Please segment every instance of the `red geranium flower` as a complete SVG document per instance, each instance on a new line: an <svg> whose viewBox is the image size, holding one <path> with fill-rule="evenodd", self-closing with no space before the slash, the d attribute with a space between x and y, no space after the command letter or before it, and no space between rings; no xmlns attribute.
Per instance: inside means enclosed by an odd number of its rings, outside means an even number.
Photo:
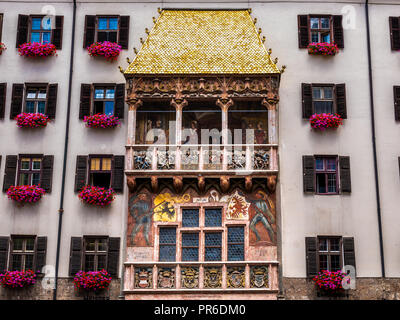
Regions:
<svg viewBox="0 0 400 320"><path fill-rule="evenodd" d="M112 116L114 115L108 115L99 113L94 115L89 116L85 116L83 121L86 122L86 126L88 127L95 128L113 128L120 124L118 117Z"/></svg>
<svg viewBox="0 0 400 320"><path fill-rule="evenodd" d="M326 43L321 43L313 42L308 45L308 53L313 55L317 55L332 56L339 52L339 49L336 44Z"/></svg>
<svg viewBox="0 0 400 320"><path fill-rule="evenodd" d="M21 113L14 118L17 122L17 126L21 128L32 128L45 127L50 120L45 114L39 113Z"/></svg>
<svg viewBox="0 0 400 320"><path fill-rule="evenodd" d="M22 56L29 57L46 57L51 56L56 54L56 46L50 43L46 43L42 44L43 43L33 42L34 43L28 42L30 43L25 43L21 45L20 45L18 50L20 55Z"/></svg>
<svg viewBox="0 0 400 320"><path fill-rule="evenodd" d="M112 278L107 271L103 269L104 270L98 271L87 271L89 272L80 271L75 275L74 280L75 288L88 291L98 291L107 288L111 282Z"/></svg>
<svg viewBox="0 0 400 320"><path fill-rule="evenodd" d="M324 130L328 128L338 128L343 122L343 120L339 114L323 113L321 114L313 114L310 118L309 120L312 128L315 129Z"/></svg>
<svg viewBox="0 0 400 320"><path fill-rule="evenodd" d="M102 188L103 187L89 186L84 186L78 196L83 202L84 202L88 204L94 205L102 207L107 206L113 201L115 197L115 193L113 189L112 188L108 189Z"/></svg>
<svg viewBox="0 0 400 320"><path fill-rule="evenodd" d="M24 204L25 203L35 203L39 201L45 193L44 189L38 186L34 185L30 186L28 185L24 185L20 186L10 186L6 193L9 199L16 201L16 202Z"/></svg>
<svg viewBox="0 0 400 320"><path fill-rule="evenodd" d="M105 57L107 61L111 61L116 60L120 53L122 49L122 47L116 43L107 41L103 41L105 42L96 42L87 48L88 52L89 55L93 57L96 56L101 56Z"/></svg>
<svg viewBox="0 0 400 320"><path fill-rule="evenodd" d="M36 275L34 271L30 270L26 270L24 271L7 271L2 274L0 274L0 283L6 288L22 288L30 286L36 283Z"/></svg>

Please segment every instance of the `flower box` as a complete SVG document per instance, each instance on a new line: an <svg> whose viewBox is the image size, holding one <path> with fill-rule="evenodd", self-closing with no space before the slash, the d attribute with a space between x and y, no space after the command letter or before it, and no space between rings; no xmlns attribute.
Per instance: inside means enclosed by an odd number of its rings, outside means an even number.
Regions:
<svg viewBox="0 0 400 320"><path fill-rule="evenodd" d="M116 43L107 41L103 41L105 42L96 42L87 48L89 56L95 57L100 56L106 58L107 61L112 61L117 59L122 49L122 47Z"/></svg>
<svg viewBox="0 0 400 320"><path fill-rule="evenodd" d="M340 51L336 44L326 43L319 43L313 42L315 43L310 43L308 46L308 53L312 55L316 55L333 56Z"/></svg>
<svg viewBox="0 0 400 320"><path fill-rule="evenodd" d="M102 207L107 206L113 201L115 197L115 193L113 189L112 188L108 189L102 188L103 187L90 186L86 186L79 192L78 196L82 201L88 204Z"/></svg>
<svg viewBox="0 0 400 320"><path fill-rule="evenodd" d="M120 124L118 117L116 117L112 115L108 115L99 113L94 115L89 116L85 116L83 121L85 122L87 127L94 128L113 128Z"/></svg>
<svg viewBox="0 0 400 320"><path fill-rule="evenodd" d="M4 51L7 49L4 43L0 42L0 56L3 52Z"/></svg>
<svg viewBox="0 0 400 320"><path fill-rule="evenodd" d="M339 294L343 293L344 289L342 285L342 282L346 274L340 271L333 272L326 270L322 270L313 278L314 284L315 282L316 287L321 293L326 294Z"/></svg>
<svg viewBox="0 0 400 320"><path fill-rule="evenodd" d="M39 201L45 193L45 190L35 185L30 186L28 185L24 185L20 186L10 186L6 193L9 199L10 199L22 204L31 203L35 203Z"/></svg>
<svg viewBox="0 0 400 320"><path fill-rule="evenodd" d="M111 282L112 278L107 271L103 269L104 270L98 271L87 271L89 272L80 271L76 274L74 278L74 282L75 288L79 290L90 291L99 291L108 288Z"/></svg>
<svg viewBox="0 0 400 320"><path fill-rule="evenodd" d="M337 129L341 124L342 126L343 120L339 114L323 113L321 114L313 114L309 119L311 127L314 129L317 129L322 131L330 128Z"/></svg>
<svg viewBox="0 0 400 320"><path fill-rule="evenodd" d="M25 43L21 45L20 45L18 50L20 55L22 56L29 57L40 57L44 58L50 56L52 56L56 54L56 46L50 43L45 43L45 44L34 42L32 43L28 42L30 43Z"/></svg>
<svg viewBox="0 0 400 320"><path fill-rule="evenodd" d="M40 113L21 113L15 117L16 122L18 127L23 128L35 128L46 127L48 122L51 120L44 114Z"/></svg>
<svg viewBox="0 0 400 320"><path fill-rule="evenodd" d="M30 270L25 270L27 271L6 271L5 273L1 274L0 275L0 282L4 288L9 288L13 289L20 288L25 288L31 286L36 283L36 275L34 271Z"/></svg>

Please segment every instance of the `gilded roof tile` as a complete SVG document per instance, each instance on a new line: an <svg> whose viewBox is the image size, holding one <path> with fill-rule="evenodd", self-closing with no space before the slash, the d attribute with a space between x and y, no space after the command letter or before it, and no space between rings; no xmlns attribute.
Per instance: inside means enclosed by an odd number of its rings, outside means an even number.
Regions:
<svg viewBox="0 0 400 320"><path fill-rule="evenodd" d="M163 10L136 57L126 70L124 74L260 74L279 73L279 69L272 61L262 42L248 10Z"/></svg>

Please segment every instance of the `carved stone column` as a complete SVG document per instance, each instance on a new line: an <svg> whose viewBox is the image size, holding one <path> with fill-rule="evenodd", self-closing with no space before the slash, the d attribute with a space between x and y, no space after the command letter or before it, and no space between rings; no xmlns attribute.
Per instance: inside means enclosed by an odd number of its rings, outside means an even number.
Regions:
<svg viewBox="0 0 400 320"><path fill-rule="evenodd" d="M128 116L128 125L127 144L128 146L133 145L135 144L136 128L136 114L137 108L138 108L143 105L143 104L142 100L138 99L134 99L132 100L128 100L129 107ZM126 151L126 167L128 170L132 170L134 168L133 159L134 158L133 153L133 149L129 147Z"/></svg>
<svg viewBox="0 0 400 320"><path fill-rule="evenodd" d="M188 105L188 103L186 99L172 99L170 103L176 110L176 135L175 140L176 138L176 144L180 144L181 143L182 129L182 109Z"/></svg>
<svg viewBox="0 0 400 320"><path fill-rule="evenodd" d="M224 145L228 144L228 129L229 131L228 124L228 111L231 106L233 106L234 103L232 99L225 97L224 97L217 100L216 105L220 107L222 112L222 125L221 123L222 131L222 144ZM223 151L223 161L222 166L223 170L227 170L227 164L228 160L227 157L228 149L225 145Z"/></svg>
<svg viewBox="0 0 400 320"><path fill-rule="evenodd" d="M278 144L278 133L277 112L277 107L278 99L274 98L271 98L271 99L267 97L262 100L262 105L266 107L268 110L268 143L271 144Z"/></svg>

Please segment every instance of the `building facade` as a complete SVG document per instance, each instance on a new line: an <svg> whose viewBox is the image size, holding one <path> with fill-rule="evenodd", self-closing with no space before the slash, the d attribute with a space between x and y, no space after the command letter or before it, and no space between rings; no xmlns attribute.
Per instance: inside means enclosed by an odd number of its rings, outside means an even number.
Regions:
<svg viewBox="0 0 400 320"><path fill-rule="evenodd" d="M8 48L0 55L0 179L3 195L0 200L0 270L44 269L35 286L22 290L0 289L1 299L74 299L91 298L74 289L73 277L78 272L106 269L113 278L110 289L93 297L101 299L324 299L310 279L320 271L345 269L355 276L355 288L345 291L342 299L398 299L400 270L397 206L395 194L399 188L399 153L395 141L399 117L400 81L395 71L400 47L400 5L394 0L355 1L294 1L154 2L125 1L96 3L88 1L26 1L0 2L0 41ZM112 204L103 208L83 203L78 195L85 186L111 188L116 192ZM7 191L18 185L40 185L46 193L38 203L22 205L7 198ZM57 56L34 58L19 56L17 47L28 42L50 42L56 46ZM109 61L88 55L87 47L102 41L116 42L122 47L118 59ZM340 128L321 131L310 128L310 116L325 113L337 114L344 120ZM45 113L50 120L45 128L19 128L14 117L24 113ZM111 129L86 127L86 117L100 113L119 118L120 125ZM339 52L333 56L309 55L308 45L313 42L335 43Z"/></svg>

